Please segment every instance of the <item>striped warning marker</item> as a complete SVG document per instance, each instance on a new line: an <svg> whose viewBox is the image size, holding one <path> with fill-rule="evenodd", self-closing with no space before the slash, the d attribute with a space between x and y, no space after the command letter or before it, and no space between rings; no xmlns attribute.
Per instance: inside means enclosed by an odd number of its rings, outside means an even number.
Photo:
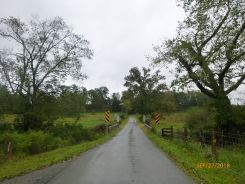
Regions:
<svg viewBox="0 0 245 184"><path fill-rule="evenodd" d="M110 123L110 111L106 111L104 114L105 121L108 123Z"/></svg>
<svg viewBox="0 0 245 184"><path fill-rule="evenodd" d="M158 111L155 115L155 124L159 124L160 118L160 113Z"/></svg>

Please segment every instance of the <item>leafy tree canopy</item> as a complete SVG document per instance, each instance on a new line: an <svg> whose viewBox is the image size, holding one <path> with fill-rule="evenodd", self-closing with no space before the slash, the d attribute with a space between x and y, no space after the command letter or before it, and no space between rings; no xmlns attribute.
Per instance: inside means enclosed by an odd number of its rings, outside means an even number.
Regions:
<svg viewBox="0 0 245 184"><path fill-rule="evenodd" d="M139 68L135 67L134 67L130 69L129 73L130 74L125 77L125 81L124 86L128 88L128 91L123 93L124 105L127 105L126 109L130 109L143 114L144 113L150 113L158 109L159 111L160 107L157 107L156 102L158 100L157 96L167 90L167 86L164 82L165 77L161 75L160 76L160 71L158 70L152 74L151 75L151 70L147 68L142 67L142 71L141 72ZM127 96L129 97L130 101L125 100L127 99L126 95ZM129 104L131 100L132 105Z"/></svg>
<svg viewBox="0 0 245 184"><path fill-rule="evenodd" d="M222 124L226 124L232 121L232 116L230 113L230 101L227 96L230 93L235 90L244 82L245 76L245 11L245 2L242 0L206 0L202 1L196 0L179 0L178 3L185 10L186 14L184 21L179 24L177 31L177 35L175 38L167 40L160 45L154 48L157 54L156 57L152 58L153 63L167 66L174 63L176 66L176 80L173 81L173 84L185 87L190 84L194 84L199 88L201 92L216 100L216 108L219 115L217 119Z"/></svg>
<svg viewBox="0 0 245 184"><path fill-rule="evenodd" d="M4 49L0 50L0 66L1 76L3 80L13 92L17 93L25 97L32 107L39 96L41 91L44 91L47 86L54 85L54 86L65 80L70 76L76 79L83 79L84 75L81 71L82 63L82 59L86 58L90 59L93 54L89 47L89 42L82 36L74 33L70 27L66 24L62 18L58 17L45 20L39 20L38 18L34 18L28 23L23 22L19 19L14 17L9 17L0 19L0 37L13 42L15 47L12 51Z"/></svg>

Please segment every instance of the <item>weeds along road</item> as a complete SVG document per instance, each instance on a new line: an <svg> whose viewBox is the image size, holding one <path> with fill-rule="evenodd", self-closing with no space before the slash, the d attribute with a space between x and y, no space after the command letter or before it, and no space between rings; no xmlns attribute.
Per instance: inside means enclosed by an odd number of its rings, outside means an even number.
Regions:
<svg viewBox="0 0 245 184"><path fill-rule="evenodd" d="M35 181L34 183L63 184L128 184L132 183L139 184L189 184L194 182L187 176L168 159L166 155L156 148L148 139L137 125L134 119L130 117L129 122L119 134L110 141L83 154L69 163L58 172L48 179L40 179ZM22 176L22 180L18 180L18 183L23 183L25 179L30 184L30 178L28 181L28 175ZM42 177L46 178L44 173ZM47 173L51 173L48 170Z"/></svg>

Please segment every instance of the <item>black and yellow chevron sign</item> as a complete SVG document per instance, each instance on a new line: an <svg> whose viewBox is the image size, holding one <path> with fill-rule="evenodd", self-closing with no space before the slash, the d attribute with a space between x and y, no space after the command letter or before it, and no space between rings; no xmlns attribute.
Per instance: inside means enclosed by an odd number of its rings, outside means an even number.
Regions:
<svg viewBox="0 0 245 184"><path fill-rule="evenodd" d="M159 124L160 118L160 113L158 112L156 113L155 114L155 123L158 124Z"/></svg>
<svg viewBox="0 0 245 184"><path fill-rule="evenodd" d="M104 114L105 121L108 123L110 123L110 111L106 111Z"/></svg>

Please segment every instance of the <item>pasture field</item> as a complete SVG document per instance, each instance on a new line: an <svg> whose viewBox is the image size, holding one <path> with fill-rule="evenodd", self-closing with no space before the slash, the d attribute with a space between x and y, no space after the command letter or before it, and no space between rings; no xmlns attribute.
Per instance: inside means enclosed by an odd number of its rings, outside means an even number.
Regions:
<svg viewBox="0 0 245 184"><path fill-rule="evenodd" d="M188 117L192 111L187 110L182 112L177 112L163 115L164 119L161 120L159 125L155 127L157 132L157 135L148 129L145 128L143 124L140 123L139 126L143 129L145 133L152 142L158 147L166 153L172 160L198 183L203 184L203 183L208 184L232 184L230 183L239 184L243 184L245 180L245 150L234 146L230 148L223 148L219 147L217 148L218 160L216 160L212 155L212 149L210 145L206 145L203 147L200 143L193 140L184 141L180 138L168 139L170 138L164 138L160 136L161 130L163 128L168 128L173 125L174 133L180 131L182 132ZM221 163L228 164L231 166L228 168L200 168L196 167L201 163Z"/></svg>
<svg viewBox="0 0 245 184"><path fill-rule="evenodd" d="M128 119L124 119L119 128L108 135L106 136L102 136L99 138L95 140L90 141L86 141L79 144L68 146L39 154L36 155L26 156L22 158L18 158L8 161L3 164L0 165L0 181L4 179L9 178L27 173L32 171L37 170L50 165L70 159L84 152L105 142L109 140L115 136L126 124Z"/></svg>
<svg viewBox="0 0 245 184"><path fill-rule="evenodd" d="M75 123L82 124L84 128L91 128L99 124L104 123L105 123L104 117L104 113L83 113L79 119L77 120L76 118L72 117L68 117L60 118L55 121L55 123L63 122L64 123ZM116 113L111 113L111 120L113 121Z"/></svg>

